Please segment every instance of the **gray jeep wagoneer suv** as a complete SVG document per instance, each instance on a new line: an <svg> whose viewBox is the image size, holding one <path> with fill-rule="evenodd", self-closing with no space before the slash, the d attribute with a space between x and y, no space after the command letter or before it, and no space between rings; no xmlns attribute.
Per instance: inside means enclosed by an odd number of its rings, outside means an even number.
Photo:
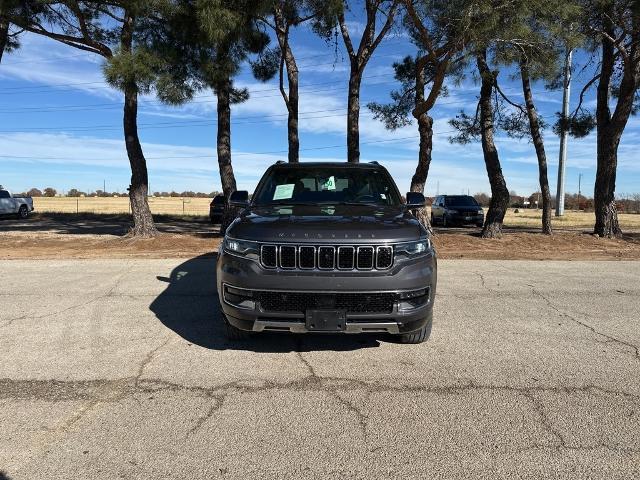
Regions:
<svg viewBox="0 0 640 480"><path fill-rule="evenodd" d="M412 192L407 193L405 204L388 170L377 164L317 163L290 164L279 162L266 171L250 201L247 191L232 194L230 205L243 208L241 213L228 228L217 261L217 285L221 307L229 337L237 340L252 332L270 331L307 332L339 332L350 333L385 332L397 335L403 343L421 343L430 336L436 285L436 256L427 231L410 211L425 205L424 195Z"/></svg>

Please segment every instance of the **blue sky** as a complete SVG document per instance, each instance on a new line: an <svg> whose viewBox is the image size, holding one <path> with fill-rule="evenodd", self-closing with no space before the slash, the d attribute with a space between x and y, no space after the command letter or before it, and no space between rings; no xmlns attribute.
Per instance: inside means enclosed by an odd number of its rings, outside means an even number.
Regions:
<svg viewBox="0 0 640 480"><path fill-rule="evenodd" d="M104 85L101 58L38 36L24 35L21 50L4 56L0 71L0 183L15 191L51 186L62 192L74 187L84 191L101 189L105 180L108 191L124 191L129 182L129 168L122 136L122 94ZM201 92L193 102L180 108L164 106L152 96L142 98L139 119L141 139L148 162L151 191L211 191L221 189L215 154L215 99L210 92ZM336 58L334 46L326 44L303 26L293 34L293 47L300 69L300 116L301 160L344 161L346 157L345 143L348 60L340 43ZM250 89L251 100L233 107L232 147L234 168L240 188L252 190L266 167L277 160L286 159L286 111L275 81L265 84L255 81L246 68L235 82ZM415 49L400 33L394 33L380 45L366 69L361 101L361 161L381 161L394 175L401 191L406 191L417 161L417 129L414 124L394 132L386 131L381 123L373 119L365 105L371 101L386 101L394 85L392 63ZM448 140L451 130L447 122L463 107L471 114L475 109L478 87L470 78L458 86L449 85L450 97L440 99L433 112L435 132L433 158L426 193L490 192L480 144L451 145ZM527 140L514 140L499 134L497 142L508 187L522 195L538 190L537 165L534 148ZM579 174L583 174L582 192L591 194L595 175L595 134L581 140L569 140L566 191L577 192ZM640 165L636 153L640 144L640 118L631 118L620 148L617 193L621 195L640 191ZM561 102L561 91L545 92L541 84L534 85L534 94L540 113L552 122ZM545 134L551 189L555 194L557 171L558 139L550 130ZM502 88L517 101L521 101L520 83L505 71L501 75ZM353 13L348 21L355 41L363 26ZM576 104L580 86L587 79L577 76L572 93L572 107ZM587 106L593 106L594 91L587 98Z"/></svg>

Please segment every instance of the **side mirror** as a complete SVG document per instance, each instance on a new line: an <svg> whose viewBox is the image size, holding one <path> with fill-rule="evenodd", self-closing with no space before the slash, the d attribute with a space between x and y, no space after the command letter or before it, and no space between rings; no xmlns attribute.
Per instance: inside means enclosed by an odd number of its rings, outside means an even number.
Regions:
<svg viewBox="0 0 640 480"><path fill-rule="evenodd" d="M236 191L231 194L229 201L229 206L235 207L246 208L249 204L249 200L248 191Z"/></svg>
<svg viewBox="0 0 640 480"><path fill-rule="evenodd" d="M425 206L426 200L423 194L418 192L408 192L406 195L406 206L411 209L421 208Z"/></svg>

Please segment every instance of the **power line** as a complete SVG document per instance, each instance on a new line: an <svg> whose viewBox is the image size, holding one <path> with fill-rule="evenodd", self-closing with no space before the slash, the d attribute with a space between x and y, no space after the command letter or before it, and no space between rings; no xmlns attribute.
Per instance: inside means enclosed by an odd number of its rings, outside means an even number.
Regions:
<svg viewBox="0 0 640 480"><path fill-rule="evenodd" d="M44 157L24 156L10 155L2 154L0 158L35 160L69 160L69 157ZM206 158L216 158L216 155L188 155L186 156L156 156L144 157L149 160L160 159L183 159ZM390 139L360 142L360 145L364 145L386 143L419 139L418 135L409 136ZM287 153L288 149L280 150L256 152L244 152L231 154L234 156L263 155ZM342 143L335 145L330 145L314 147L301 148L300 151L313 151L337 148L346 148L346 144ZM439 134L445 134L454 132L458 130L450 130L439 132Z"/></svg>
<svg viewBox="0 0 640 480"><path fill-rule="evenodd" d="M32 113L40 113L53 112L63 110L90 110L99 107L121 108L124 104L119 101L117 102L105 102L93 104L73 105L60 105L48 107L38 106L24 106L19 109L9 110L0 110L0 114ZM319 82L300 87L300 94L321 92L334 90L336 87L328 88L329 87L322 88L306 89L307 86L319 86L326 85L345 84L344 80L327 82ZM263 92L279 92L274 95L261 95L260 98L267 98L280 97L279 87L262 89L252 89L248 91L250 95L257 95ZM207 103L212 103L216 96L212 94L195 96L192 98L199 99L208 98L213 99L210 101L190 101L184 105ZM141 106L150 105L167 105L159 100L150 100L139 103ZM374 86L392 83L396 80L387 80L387 81L368 83L364 86ZM390 74L381 74L368 77L373 78L387 76Z"/></svg>
<svg viewBox="0 0 640 480"><path fill-rule="evenodd" d="M0 133L16 133L50 131L77 131L81 132L90 131L118 131L122 129L121 125L104 124L94 125L84 125L78 126L36 127L28 127L5 130L0 130ZM216 121L205 119L199 119L195 120L182 120L147 123L138 123L139 130L165 128L208 127L217 125ZM288 113L270 114L232 116L232 119L235 125L268 123L283 120L288 116ZM299 117L300 121L315 119L342 117L346 115L345 107L339 108L302 112ZM458 104L460 100L455 100L450 102L442 101L438 102L435 106ZM372 112L366 110L360 113L361 116L373 116ZM538 115L542 118L548 119L555 118L553 115ZM313 115L320 113L330 113L332 112L342 112L329 115Z"/></svg>

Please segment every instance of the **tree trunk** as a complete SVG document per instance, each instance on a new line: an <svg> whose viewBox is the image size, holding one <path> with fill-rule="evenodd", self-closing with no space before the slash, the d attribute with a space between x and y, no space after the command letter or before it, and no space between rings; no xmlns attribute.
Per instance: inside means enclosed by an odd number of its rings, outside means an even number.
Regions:
<svg viewBox="0 0 640 480"><path fill-rule="evenodd" d="M288 118L287 122L288 134L288 161L291 163L299 163L299 157L298 111L299 107L298 77L299 73L295 58L289 44L289 26L285 15L281 8L277 7L274 10L274 16L276 23L276 34L281 52L283 62L286 67L287 80L288 84L288 93L285 91L282 67L283 63L281 63L279 75L280 89L283 98L288 111Z"/></svg>
<svg viewBox="0 0 640 480"><path fill-rule="evenodd" d="M418 163L414 174L411 181L410 190L412 192L424 193L430 165L432 157L433 135L433 120L428 114L423 114L418 117L419 143L419 148ZM427 208L425 207L415 211L417 218L428 231L433 234L431 223L427 212Z"/></svg>
<svg viewBox="0 0 640 480"><path fill-rule="evenodd" d="M542 233L552 235L551 214L551 195L548 182L547 163L545 150L537 113L533 99L528 68L523 59L520 65L521 76L525 103L529 121L532 139L536 152L539 170L539 180L542 196L543 209L542 220Z"/></svg>
<svg viewBox="0 0 640 480"><path fill-rule="evenodd" d="M594 233L602 237L607 237L611 238L620 236L622 232L619 225L615 200L615 189L617 162L617 145L610 145L611 140L606 129L598 128L597 137L597 164L596 181L594 191L594 207L596 220L594 229Z"/></svg>
<svg viewBox="0 0 640 480"><path fill-rule="evenodd" d="M4 51L8 42L9 24L6 18L3 17L0 12L0 63L1 63Z"/></svg>
<svg viewBox="0 0 640 480"><path fill-rule="evenodd" d="M491 187L492 196L482 232L482 238L501 238L503 222L509 202L509 192L502 172L497 149L494 142L494 133L492 97L495 81L494 73L490 70L486 60L486 50L478 53L476 57L477 64L481 79L481 86L479 103L480 109L480 123L483 153L488 176Z"/></svg>
<svg viewBox="0 0 640 480"><path fill-rule="evenodd" d="M220 231L223 235L228 227L235 218L237 214L237 209L230 206L229 201L231 194L236 191L236 182L231 162L231 111L230 107L231 99L231 81L229 77L216 86L217 104L217 150L218 162L222 187L225 198L225 207L221 223Z"/></svg>
<svg viewBox="0 0 640 480"><path fill-rule="evenodd" d="M288 161L291 163L299 163L299 145L298 122L298 105L299 101L298 86L298 69L292 52L287 43L287 47L286 51L285 60L287 66L288 86L289 90L287 107L288 109Z"/></svg>
<svg viewBox="0 0 640 480"><path fill-rule="evenodd" d="M362 77L362 73L352 60L351 70L348 88L347 134L347 158L349 163L359 163L360 158L359 143L359 125L360 103L360 90Z"/></svg>
<svg viewBox="0 0 640 480"><path fill-rule="evenodd" d="M124 88L124 102L123 123L126 148L131 168L131 183L129 189L130 204L134 225L129 234L135 237L152 237L158 234L147 200L148 190L148 175L145 157L139 140L137 122L138 98L138 91L135 82L128 82ZM121 36L121 47L123 52L131 52L133 38L134 18L128 14L123 25Z"/></svg>
<svg viewBox="0 0 640 480"><path fill-rule="evenodd" d="M615 190L617 163L617 153L620 140L625 127L632 110L633 102L638 84L637 64L630 59L624 59L622 67L622 75L615 110L612 117L610 109L611 81L615 71L616 65L614 44L605 37L602 37L602 46L600 78L597 89L596 121L597 127L597 167L594 194L595 223L594 233L600 236L612 238L620 236L622 232L619 225L615 200ZM609 19L606 26L610 37L615 37L615 31Z"/></svg>

